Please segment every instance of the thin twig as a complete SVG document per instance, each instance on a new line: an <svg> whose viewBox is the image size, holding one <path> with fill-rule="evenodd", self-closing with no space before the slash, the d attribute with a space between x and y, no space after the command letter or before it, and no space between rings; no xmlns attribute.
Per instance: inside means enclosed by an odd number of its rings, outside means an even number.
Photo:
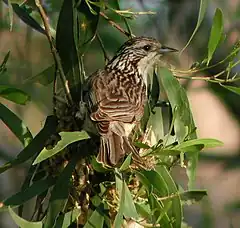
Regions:
<svg viewBox="0 0 240 228"><path fill-rule="evenodd" d="M104 56L105 64L106 65L110 58L109 58L104 46L103 42L99 34L97 32L96 36L102 50Z"/></svg>
<svg viewBox="0 0 240 228"><path fill-rule="evenodd" d="M121 26L113 21L106 15L102 12L100 12L100 15L105 19L114 27L124 34L128 37L136 37L132 34L131 34L123 29Z"/></svg>
<svg viewBox="0 0 240 228"><path fill-rule="evenodd" d="M48 39L50 45L51 51L53 55L55 63L59 72L59 75L63 85L64 90L66 94L66 97L70 105L74 104L73 103L73 102L67 82L66 75L65 77L64 71L62 66L60 57L54 45L53 39L51 35L50 28L48 21L48 18L41 4L40 0L35 0L35 3L37 7L43 22L45 29L46 35Z"/></svg>

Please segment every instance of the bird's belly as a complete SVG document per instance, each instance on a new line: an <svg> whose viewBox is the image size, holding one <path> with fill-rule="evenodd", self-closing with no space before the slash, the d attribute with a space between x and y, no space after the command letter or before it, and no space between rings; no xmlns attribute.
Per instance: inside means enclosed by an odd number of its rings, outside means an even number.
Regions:
<svg viewBox="0 0 240 228"><path fill-rule="evenodd" d="M112 121L111 123L110 121L109 129L110 131L108 132L113 132L118 135L121 136L123 136L128 137L131 133L134 127L135 127L135 123L127 123L116 121Z"/></svg>
<svg viewBox="0 0 240 228"><path fill-rule="evenodd" d="M131 133L133 129L135 126L135 124L133 123L123 123L125 132L125 136L128 137Z"/></svg>

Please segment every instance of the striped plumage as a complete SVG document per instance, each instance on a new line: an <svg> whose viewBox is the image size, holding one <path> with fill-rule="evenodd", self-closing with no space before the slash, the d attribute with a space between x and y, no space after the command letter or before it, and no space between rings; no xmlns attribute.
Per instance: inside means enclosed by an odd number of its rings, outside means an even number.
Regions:
<svg viewBox="0 0 240 228"><path fill-rule="evenodd" d="M128 40L119 50L115 56L106 66L104 70L100 70L91 75L88 81L88 87L89 89L87 99L90 110L90 116L92 121L96 122L97 128L100 135L100 148L97 160L107 166L116 166L124 155L132 152L134 161L142 161L136 149L128 138L136 123L140 121L144 111L144 107L147 97L146 89L147 77L149 70L156 62L161 55L165 52L176 50L164 47L156 40L152 38L140 37Z"/></svg>

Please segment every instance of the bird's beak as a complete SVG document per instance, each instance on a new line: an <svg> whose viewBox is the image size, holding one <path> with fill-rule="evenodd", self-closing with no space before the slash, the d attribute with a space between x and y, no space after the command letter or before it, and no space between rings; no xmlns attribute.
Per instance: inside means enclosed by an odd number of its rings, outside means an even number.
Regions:
<svg viewBox="0 0 240 228"><path fill-rule="evenodd" d="M165 46L162 46L159 51L160 51L160 55L161 54L172 52L178 52L178 50L176 49Z"/></svg>

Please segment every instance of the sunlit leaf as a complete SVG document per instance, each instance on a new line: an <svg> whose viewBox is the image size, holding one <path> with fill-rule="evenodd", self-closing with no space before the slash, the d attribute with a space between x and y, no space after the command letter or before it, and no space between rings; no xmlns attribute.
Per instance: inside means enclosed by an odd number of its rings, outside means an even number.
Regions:
<svg viewBox="0 0 240 228"><path fill-rule="evenodd" d="M163 203L160 202L157 198L155 194L150 194L148 197L148 202L150 206L151 210L152 216L151 220L153 220L154 224L157 224L163 227L170 228L176 227L171 224L171 221L167 213L165 212Z"/></svg>
<svg viewBox="0 0 240 228"><path fill-rule="evenodd" d="M240 95L240 87L236 87L232 86L220 85L223 87L229 90L230 91L231 91L239 95Z"/></svg>
<svg viewBox="0 0 240 228"><path fill-rule="evenodd" d="M24 219L18 216L11 208L10 206L9 208L9 212L12 218L19 227L24 228L42 228L42 224L41 220L40 222L31 222Z"/></svg>
<svg viewBox="0 0 240 228"><path fill-rule="evenodd" d="M125 188L123 186L123 178L121 173L117 172L115 174L116 188L119 194L119 201L120 199L118 211L116 217L115 215L114 223L113 227L120 228L121 228L124 220L123 219L124 206L124 202L125 196L124 198L125 192L124 193Z"/></svg>
<svg viewBox="0 0 240 228"><path fill-rule="evenodd" d="M45 124L43 128L25 148L18 154L16 159L7 163L0 167L0 173L4 172L6 170L15 166L23 163L31 159L43 149L47 140L52 135L56 132L57 122L56 117L54 116L48 116L46 120Z"/></svg>
<svg viewBox="0 0 240 228"><path fill-rule="evenodd" d="M63 150L66 147L70 144L74 142L83 140L89 138L88 134L84 131L79 132L75 131L73 132L60 132L59 134L61 137L61 139L53 149L49 149L49 150L45 148L43 149L33 163L33 165L35 165L49 158Z"/></svg>
<svg viewBox="0 0 240 228"><path fill-rule="evenodd" d="M209 1L210 0L201 0L200 3L200 5L199 10L197 23L195 28L190 38L187 43L181 51L181 53L188 47L193 38L197 32L204 18L207 8Z"/></svg>
<svg viewBox="0 0 240 228"><path fill-rule="evenodd" d="M55 226L53 227L56 228L66 228L70 227L71 224L76 221L79 216L81 212L80 209L76 208L64 214L60 215L57 221Z"/></svg>
<svg viewBox="0 0 240 228"><path fill-rule="evenodd" d="M174 218L174 224L173 222L174 227L181 227L182 215L182 208L177 188L171 176L165 167L160 165L156 165L156 170L136 172L137 176L142 184L145 186L150 198L149 199L152 206L151 205L152 211L155 207L159 210L154 213L155 215L155 219L158 219L160 217L162 222L168 223L168 219ZM153 192L160 200L162 196L163 197L171 196L173 194L177 194L177 196L173 198L170 197L168 200L163 200L160 202L156 202L156 197L150 192L152 187L153 188ZM171 208L167 210L167 214L163 218L161 212L163 210L164 206L166 206L169 201L172 201Z"/></svg>
<svg viewBox="0 0 240 228"><path fill-rule="evenodd" d="M208 65L221 39L223 31L223 17L221 9L217 8L215 12L214 18L209 40L208 45L208 56L207 65Z"/></svg>
<svg viewBox="0 0 240 228"><path fill-rule="evenodd" d="M98 208L95 210L94 211L90 217L87 221L85 225L84 224L84 228L90 228L97 227L101 228L103 227L104 219L103 214L101 214L101 210Z"/></svg>
<svg viewBox="0 0 240 228"><path fill-rule="evenodd" d="M16 88L10 87L6 85L0 85L0 96L17 104L25 105L29 100L30 102L30 96L26 93L21 90L20 90Z"/></svg>
<svg viewBox="0 0 240 228"><path fill-rule="evenodd" d="M121 170L121 172L126 170L130 168L129 167L131 163L132 158L132 154L129 154L126 159L125 159L123 163L119 169L120 172Z"/></svg>
<svg viewBox="0 0 240 228"><path fill-rule="evenodd" d="M169 149L158 149L152 153L155 155L170 156L175 156L179 155L182 151L181 150Z"/></svg>
<svg viewBox="0 0 240 228"><path fill-rule="evenodd" d="M137 141L133 143L135 144L134 145L139 148L147 149L152 148L150 146L144 143Z"/></svg>
<svg viewBox="0 0 240 228"><path fill-rule="evenodd" d="M171 105L172 111L176 116L175 118L174 125L175 132L179 143L182 143L187 136L189 139L193 139L197 138L195 130L196 129L195 125L191 111L188 99L186 92L179 82L172 74L168 69L159 66L157 73L160 79ZM193 189L196 174L196 170L198 158L198 153L188 153L187 156L189 160L187 168L187 173L189 180L188 187Z"/></svg>
<svg viewBox="0 0 240 228"><path fill-rule="evenodd" d="M196 145L203 145L205 149L206 148L212 148L220 146L223 146L223 142L220 141L215 139L207 138L204 138L200 139L194 139L183 142L180 144L174 147L174 149L179 150L183 150L188 147Z"/></svg>
<svg viewBox="0 0 240 228"><path fill-rule="evenodd" d="M0 102L0 118L6 125L15 135L21 142L24 145L22 146L26 146L30 143L33 138L31 133L27 127L20 118L16 116L13 112L2 104Z"/></svg>
<svg viewBox="0 0 240 228"><path fill-rule="evenodd" d="M138 214L145 218L148 218L150 216L151 212L149 204L145 203L135 203L136 211L137 209Z"/></svg>
<svg viewBox="0 0 240 228"><path fill-rule="evenodd" d="M139 217L134 204L131 193L126 184L125 180L118 178L118 174L115 175L116 179L116 187L120 197L119 197L121 209L124 216L125 217L129 218L133 218L138 219L138 217ZM119 175L121 175L120 173Z"/></svg>

